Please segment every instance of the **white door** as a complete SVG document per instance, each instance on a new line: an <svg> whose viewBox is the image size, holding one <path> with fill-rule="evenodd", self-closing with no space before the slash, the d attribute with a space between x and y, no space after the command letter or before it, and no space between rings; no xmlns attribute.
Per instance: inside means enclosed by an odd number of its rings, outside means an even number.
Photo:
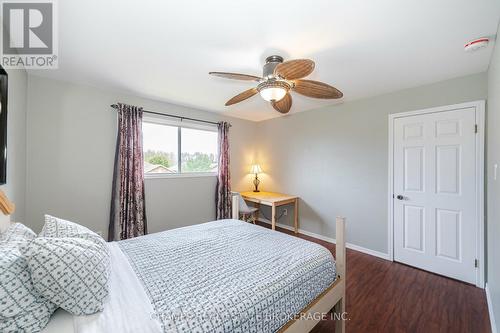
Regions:
<svg viewBox="0 0 500 333"><path fill-rule="evenodd" d="M393 162L394 210L394 260L403 263L474 284L476 283L476 237L478 223L476 216L476 144L475 136L476 111L474 107L398 118L394 120Z"/></svg>

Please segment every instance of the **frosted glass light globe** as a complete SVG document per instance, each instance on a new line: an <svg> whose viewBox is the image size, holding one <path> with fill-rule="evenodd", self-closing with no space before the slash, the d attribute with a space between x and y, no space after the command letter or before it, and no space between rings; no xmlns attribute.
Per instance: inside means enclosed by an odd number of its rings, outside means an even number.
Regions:
<svg viewBox="0 0 500 333"><path fill-rule="evenodd" d="M260 90L260 94L263 99L270 102L271 100L277 101L281 100L285 96L287 92L284 88L278 87L270 87Z"/></svg>

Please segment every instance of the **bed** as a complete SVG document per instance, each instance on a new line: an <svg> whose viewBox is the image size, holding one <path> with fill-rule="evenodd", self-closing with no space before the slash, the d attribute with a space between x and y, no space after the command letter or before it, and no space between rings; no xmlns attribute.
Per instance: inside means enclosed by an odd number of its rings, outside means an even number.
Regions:
<svg viewBox="0 0 500 333"><path fill-rule="evenodd" d="M216 221L154 234L123 241L108 243L111 256L110 292L103 311L90 316L72 316L60 309L53 316L44 333L79 332L198 332L309 332L321 318L318 314L328 313L332 309L339 315L345 312L345 262L344 219L338 217L336 223L337 230L336 261L327 249L317 244L234 219ZM336 322L336 332L344 332L345 320ZM232 216L239 216L236 209Z"/></svg>

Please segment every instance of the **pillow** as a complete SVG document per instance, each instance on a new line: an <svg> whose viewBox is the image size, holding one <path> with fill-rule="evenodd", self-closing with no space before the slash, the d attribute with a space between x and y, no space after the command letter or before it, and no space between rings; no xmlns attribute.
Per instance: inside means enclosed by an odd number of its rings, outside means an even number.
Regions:
<svg viewBox="0 0 500 333"><path fill-rule="evenodd" d="M36 235L31 229L20 223L14 223L9 226L5 232L1 233L0 234L0 242L9 242L21 240L28 240L32 239L36 237Z"/></svg>
<svg viewBox="0 0 500 333"><path fill-rule="evenodd" d="M65 237L61 238L41 237L36 238L21 250L27 259L35 289L43 296L58 306L74 315L89 315L103 310L104 301L108 293L108 284L110 263L108 250L106 245L95 241L94 237L87 239L84 234L82 237Z"/></svg>
<svg viewBox="0 0 500 333"><path fill-rule="evenodd" d="M22 251L27 258L35 290L55 304L74 315L86 315L95 313L102 310L104 301L108 294L109 262L109 255L107 251L103 251L102 247L91 239L77 238L50 238L38 237L30 242Z"/></svg>
<svg viewBox="0 0 500 333"><path fill-rule="evenodd" d="M45 223L38 237L51 237L55 238L74 237L86 239L93 241L102 247L103 251L109 251L106 245L106 242L101 236L87 228L79 224L73 222L48 215L45 215Z"/></svg>
<svg viewBox="0 0 500 333"><path fill-rule="evenodd" d="M83 226L76 223L48 215L45 215L45 223L39 236L44 237L76 237L82 235L88 234L97 236L101 237L89 229Z"/></svg>
<svg viewBox="0 0 500 333"><path fill-rule="evenodd" d="M25 258L20 251L20 246L30 241L26 239L23 240L21 236L26 230L18 225L14 225L9 232L11 241L7 242L4 234L0 243L0 332L34 332L42 330L47 324L51 315L56 310L56 305L52 303L38 293L34 288L27 262ZM26 237L32 237L31 233L27 232Z"/></svg>

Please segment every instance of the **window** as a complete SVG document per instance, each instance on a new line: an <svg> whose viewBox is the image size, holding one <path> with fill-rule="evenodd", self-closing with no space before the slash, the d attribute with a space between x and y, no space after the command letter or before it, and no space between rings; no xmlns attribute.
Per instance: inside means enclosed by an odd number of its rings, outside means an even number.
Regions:
<svg viewBox="0 0 500 333"><path fill-rule="evenodd" d="M145 174L156 173L178 173L178 127L165 125L156 123L143 122L143 140L144 162L144 170Z"/></svg>
<svg viewBox="0 0 500 333"><path fill-rule="evenodd" d="M218 132L187 128L180 128L181 132L181 172L217 172L218 165L217 152L217 133Z"/></svg>
<svg viewBox="0 0 500 333"><path fill-rule="evenodd" d="M144 162L144 170L146 177L160 177L170 175L212 175L216 174L218 167L217 145L218 141L218 137L217 128L210 126L186 125L164 119L147 117L143 121L143 140Z"/></svg>

